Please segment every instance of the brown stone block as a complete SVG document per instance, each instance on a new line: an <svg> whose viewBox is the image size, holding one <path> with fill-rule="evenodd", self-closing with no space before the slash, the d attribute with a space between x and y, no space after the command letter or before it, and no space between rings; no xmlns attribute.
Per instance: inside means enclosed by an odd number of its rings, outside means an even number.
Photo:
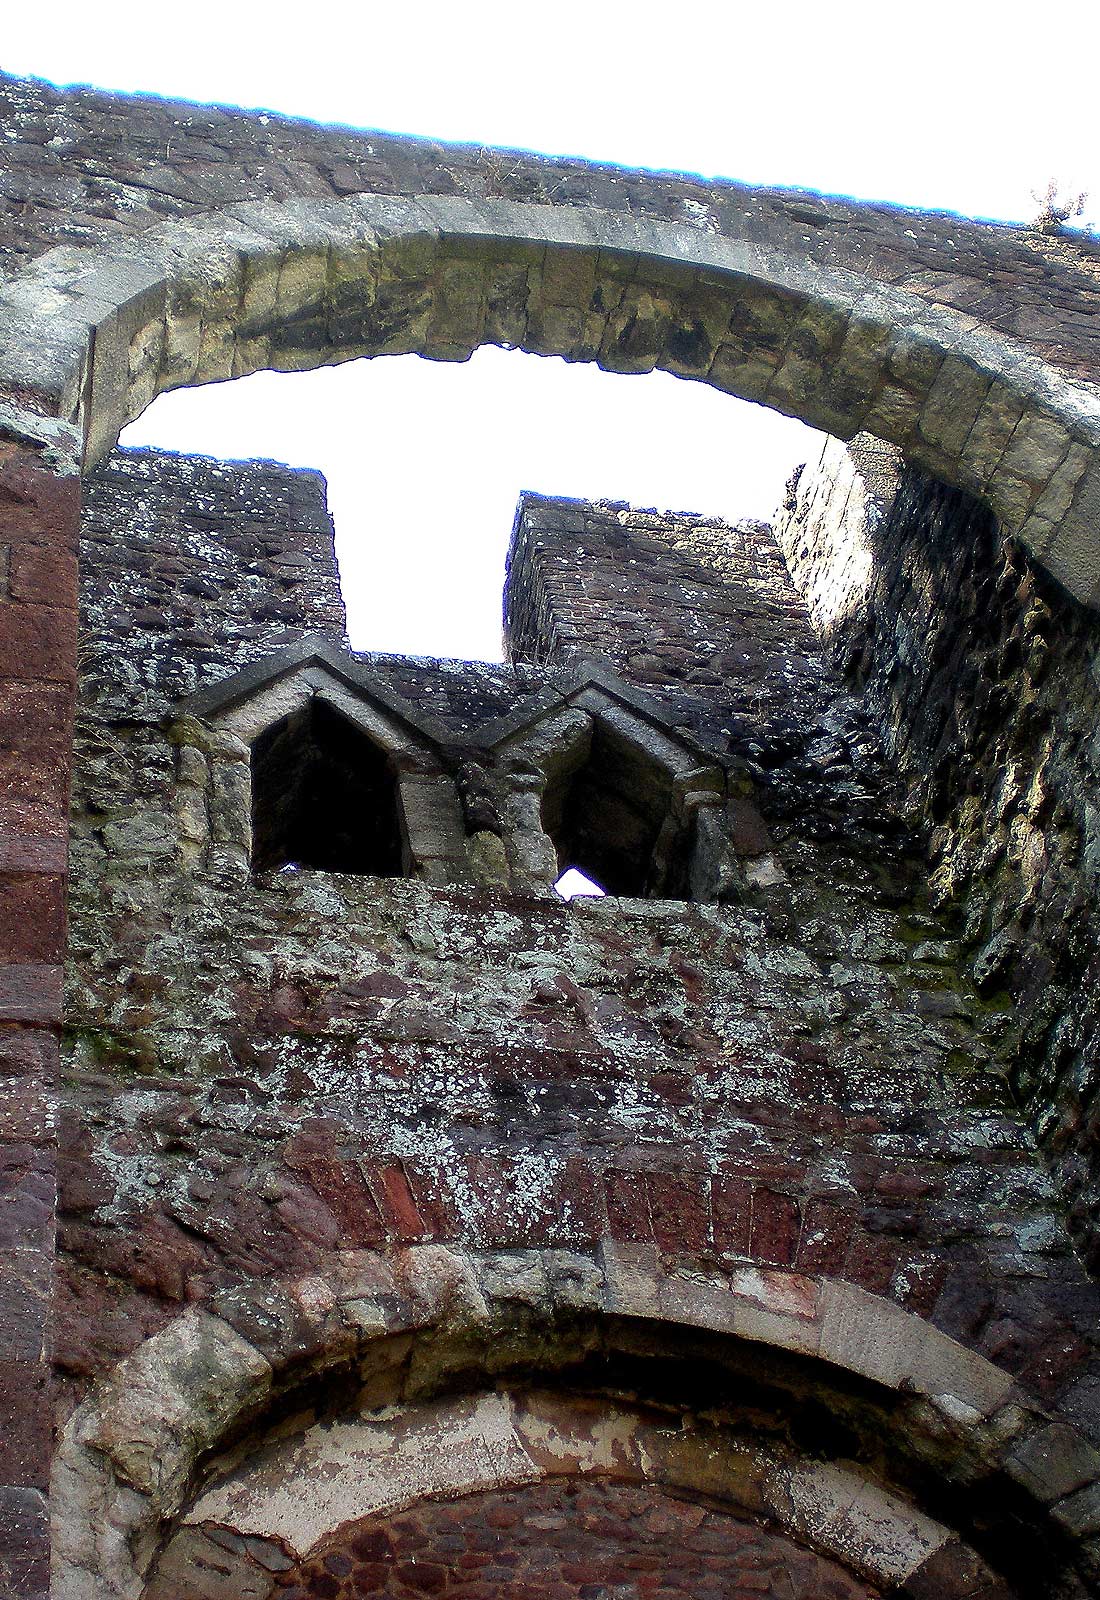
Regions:
<svg viewBox="0 0 1100 1600"><path fill-rule="evenodd" d="M65 875L68 855L66 841L50 835L26 834L8 834L0 838L0 873L36 873Z"/></svg>
<svg viewBox="0 0 1100 1600"><path fill-rule="evenodd" d="M0 1361L0 1483L42 1488L48 1483L52 1435L52 1420L47 1369L43 1365L14 1361Z"/></svg>
<svg viewBox="0 0 1100 1600"><path fill-rule="evenodd" d="M751 857L767 853L772 847L771 837L756 805L742 797L735 796L729 800L727 810L731 839L738 855Z"/></svg>
<svg viewBox="0 0 1100 1600"><path fill-rule="evenodd" d="M716 1249L726 1255L747 1257L750 1251L752 1208L752 1188L744 1179L718 1174L711 1181L711 1207L713 1238Z"/></svg>
<svg viewBox="0 0 1100 1600"><path fill-rule="evenodd" d="M344 1247L366 1247L380 1243L385 1236L383 1220L378 1205L359 1168L352 1159L341 1160L324 1136L303 1133L288 1146L284 1156L287 1166L305 1180L339 1223Z"/></svg>
<svg viewBox="0 0 1100 1600"><path fill-rule="evenodd" d="M648 1192L645 1173L613 1171L604 1176L604 1192L610 1237L618 1242L649 1243L654 1236L650 1217Z"/></svg>
<svg viewBox="0 0 1100 1600"><path fill-rule="evenodd" d="M24 1078L45 1085L52 1085L56 1080L59 1050L56 1034L48 1028L8 1026L0 1028L0 1078Z"/></svg>
<svg viewBox="0 0 1100 1600"><path fill-rule="evenodd" d="M45 1360L52 1279L52 1258L39 1248L0 1250L0 1349L9 1360L36 1364Z"/></svg>
<svg viewBox="0 0 1100 1600"><path fill-rule="evenodd" d="M405 1243L431 1238L433 1233L417 1205L404 1168L400 1162L370 1170L368 1181L381 1211L387 1233L390 1237Z"/></svg>
<svg viewBox="0 0 1100 1600"><path fill-rule="evenodd" d="M0 1140L31 1144L51 1140L53 1135L53 1090L38 1077L18 1078L2 1077L0 1081Z"/></svg>
<svg viewBox="0 0 1100 1600"><path fill-rule="evenodd" d="M437 1240L454 1238L457 1231L457 1223L453 1208L451 1187L444 1173L403 1162L397 1164L401 1176L384 1178L385 1197L379 1192L379 1185L372 1173L369 1181L383 1209L399 1227L411 1226L414 1214L421 1219L425 1232L424 1237ZM403 1190L408 1191L413 1210L406 1210ZM387 1165L375 1170L384 1174L392 1173L392 1167Z"/></svg>
<svg viewBox="0 0 1100 1600"><path fill-rule="evenodd" d="M848 1280L871 1293L884 1294L889 1292L898 1261L899 1250L897 1241L889 1237L859 1231L853 1235L844 1269L844 1275Z"/></svg>
<svg viewBox="0 0 1100 1600"><path fill-rule="evenodd" d="M0 749L19 752L29 743L37 752L49 752L55 756L68 755L72 712L72 691L60 684L41 680L29 681L19 664L11 675L0 676Z"/></svg>
<svg viewBox="0 0 1100 1600"><path fill-rule="evenodd" d="M39 464L40 458L35 451L24 450L5 454L0 459L0 506L6 505L26 514L38 535L55 535L75 545L79 523L81 489L79 479L71 476L59 476ZM0 528L4 527L8 515L0 510Z"/></svg>
<svg viewBox="0 0 1100 1600"><path fill-rule="evenodd" d="M605 1227L602 1186L588 1159L579 1157L570 1161L559 1182L563 1211L567 1213L568 1220L569 1242L575 1247L594 1247L603 1235Z"/></svg>
<svg viewBox="0 0 1100 1600"><path fill-rule="evenodd" d="M646 1175L653 1237L659 1248L665 1253L697 1259L707 1253L710 1245L709 1174L680 1174L653 1172Z"/></svg>
<svg viewBox="0 0 1100 1600"><path fill-rule="evenodd" d="M0 1021L37 1022L52 1022L60 1019L63 971L59 965L40 963L12 963L0 968Z"/></svg>
<svg viewBox="0 0 1100 1600"><path fill-rule="evenodd" d="M8 604L0 617L0 675L37 680L73 682L76 670L76 615L74 610L57 606Z"/></svg>
<svg viewBox="0 0 1100 1600"><path fill-rule="evenodd" d="M71 753L71 689L58 683L18 681L0 677L0 829L18 839L66 840L68 826L68 794Z"/></svg>
<svg viewBox="0 0 1100 1600"><path fill-rule="evenodd" d="M60 844L65 841L68 794L68 776L67 765L53 770L36 770L34 754L0 749L0 829L10 828L21 835L32 831L43 837L53 834Z"/></svg>
<svg viewBox="0 0 1100 1600"><path fill-rule="evenodd" d="M806 1206L797 1250L796 1265L800 1271L834 1277L841 1272L848 1255L852 1233L857 1220L854 1212L825 1199L812 1199Z"/></svg>
<svg viewBox="0 0 1100 1600"><path fill-rule="evenodd" d="M0 1250L39 1249L48 1252L52 1246L55 1204L55 1184L52 1149L28 1142L0 1144Z"/></svg>
<svg viewBox="0 0 1100 1600"><path fill-rule="evenodd" d="M44 1492L34 1487L12 1485L0 1489L0 1592L5 1600L47 1600L49 1589L50 1545L47 1501Z"/></svg>
<svg viewBox="0 0 1100 1600"><path fill-rule="evenodd" d="M778 1266L788 1266L794 1261L799 1233L799 1214L797 1204L791 1197L765 1189L756 1189L753 1197L751 1255L756 1260Z"/></svg>
<svg viewBox="0 0 1100 1600"><path fill-rule="evenodd" d="M57 545L31 545L14 546L11 552L9 572L9 590L12 600L75 610L77 603L77 563L73 549Z"/></svg>
<svg viewBox="0 0 1100 1600"><path fill-rule="evenodd" d="M63 959L65 938L65 887L63 878L44 874L0 875L0 962L57 962Z"/></svg>

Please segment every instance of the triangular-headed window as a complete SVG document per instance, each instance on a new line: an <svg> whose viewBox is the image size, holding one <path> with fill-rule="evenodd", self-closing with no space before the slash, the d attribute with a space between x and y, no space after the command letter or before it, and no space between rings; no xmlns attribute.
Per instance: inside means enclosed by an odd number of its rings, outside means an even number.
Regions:
<svg viewBox="0 0 1100 1600"><path fill-rule="evenodd" d="M297 866L330 872L398 876L407 871L396 775L384 750L324 699L316 696L264 730L252 744L252 862L256 872Z"/></svg>
<svg viewBox="0 0 1100 1600"><path fill-rule="evenodd" d="M683 816L676 804L675 773L619 728L597 715L592 718L590 739L575 747L571 758L550 775L543 794L542 827L555 846L560 872L575 869L609 895L638 898L690 898L690 871L695 818Z"/></svg>

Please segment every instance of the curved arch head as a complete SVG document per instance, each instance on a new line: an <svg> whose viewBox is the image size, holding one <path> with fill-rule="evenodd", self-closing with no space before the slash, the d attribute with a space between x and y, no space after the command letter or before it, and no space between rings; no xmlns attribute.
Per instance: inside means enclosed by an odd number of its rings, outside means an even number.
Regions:
<svg viewBox="0 0 1100 1600"><path fill-rule="evenodd" d="M1008 1375L894 1304L839 1282L751 1268L721 1276L685 1270L669 1274L640 1256L589 1258L558 1251L472 1255L424 1245L389 1259L359 1253L334 1260L326 1275L232 1297L219 1314L192 1309L129 1356L72 1416L61 1442L55 1479L56 1600L140 1596L151 1572L155 1597L228 1528L250 1563L261 1546L303 1562L351 1523L431 1497L466 1495L567 1477L599 1477L722 1502L732 1514L761 1519L881 1592L908 1596L1039 1595L1031 1577L1015 1592L994 1575L999 1549L1020 1552L1019 1527L1044 1550L1043 1582L1056 1573L1067 1597L1090 1592L1064 1541L1059 1453L1085 1460L1088 1448L1024 1407ZM991 1532L986 1518L995 1493L1006 1521ZM836 1416L839 1432L820 1431L820 1416ZM971 1522L984 1549L971 1548Z"/></svg>
<svg viewBox="0 0 1100 1600"><path fill-rule="evenodd" d="M586 208L445 197L400 198L359 194L342 201L255 201L154 229L102 256L61 248L38 259L0 297L12 334L0 370L0 382L36 396L59 418L82 429L84 461L94 463L112 447L122 426L164 389L227 379L265 368L292 371L373 355L415 352L433 359L464 360L482 342L596 363L613 372L642 373L659 368L788 413L842 438L872 432L949 482L982 496L1063 585L1086 604L1100 599L1100 399L1021 346L952 310L845 270L815 266L802 256L680 224Z"/></svg>

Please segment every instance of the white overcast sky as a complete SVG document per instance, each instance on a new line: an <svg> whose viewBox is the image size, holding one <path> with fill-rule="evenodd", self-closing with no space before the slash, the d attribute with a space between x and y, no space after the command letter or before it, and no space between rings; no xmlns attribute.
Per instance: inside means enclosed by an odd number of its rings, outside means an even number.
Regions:
<svg viewBox="0 0 1100 1600"><path fill-rule="evenodd" d="M1049 177L1094 196L1088 214L1100 216L1100 149L1096 113L1096 0L1031 3L803 3L557 4L477 3L263 5L192 0L184 6L63 0L33 8L10 1L0 29L0 65L10 73L282 112L336 123L861 196L994 218L1026 221ZM493 658L498 655L502 562L516 497L522 488L724 514L769 516L790 467L815 451L815 437L798 424L670 377L626 378L486 349L462 367L392 357L290 378L268 375L161 397L125 439L233 457L259 455L321 468L328 478L354 638L358 647Z"/></svg>

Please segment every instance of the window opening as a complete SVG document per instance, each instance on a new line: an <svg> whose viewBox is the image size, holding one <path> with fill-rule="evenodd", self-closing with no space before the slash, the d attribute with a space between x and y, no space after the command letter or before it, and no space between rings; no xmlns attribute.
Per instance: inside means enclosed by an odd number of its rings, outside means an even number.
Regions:
<svg viewBox="0 0 1100 1600"><path fill-rule="evenodd" d="M562 878L571 868L608 895L641 898L689 898L689 870L693 828L672 822L672 775L641 748L595 718L589 751L580 765L560 773L547 784L542 807L543 828L555 846Z"/></svg>
<svg viewBox="0 0 1100 1600"><path fill-rule="evenodd" d="M315 696L306 706L277 722L258 737L252 748L253 868L257 871L281 871L308 868L329 872L401 877L406 869L396 778L385 752L339 712Z"/></svg>
<svg viewBox="0 0 1100 1600"><path fill-rule="evenodd" d="M602 897L607 894L603 886L574 866L569 866L563 871L554 884L554 889L561 898L568 901L578 897Z"/></svg>

